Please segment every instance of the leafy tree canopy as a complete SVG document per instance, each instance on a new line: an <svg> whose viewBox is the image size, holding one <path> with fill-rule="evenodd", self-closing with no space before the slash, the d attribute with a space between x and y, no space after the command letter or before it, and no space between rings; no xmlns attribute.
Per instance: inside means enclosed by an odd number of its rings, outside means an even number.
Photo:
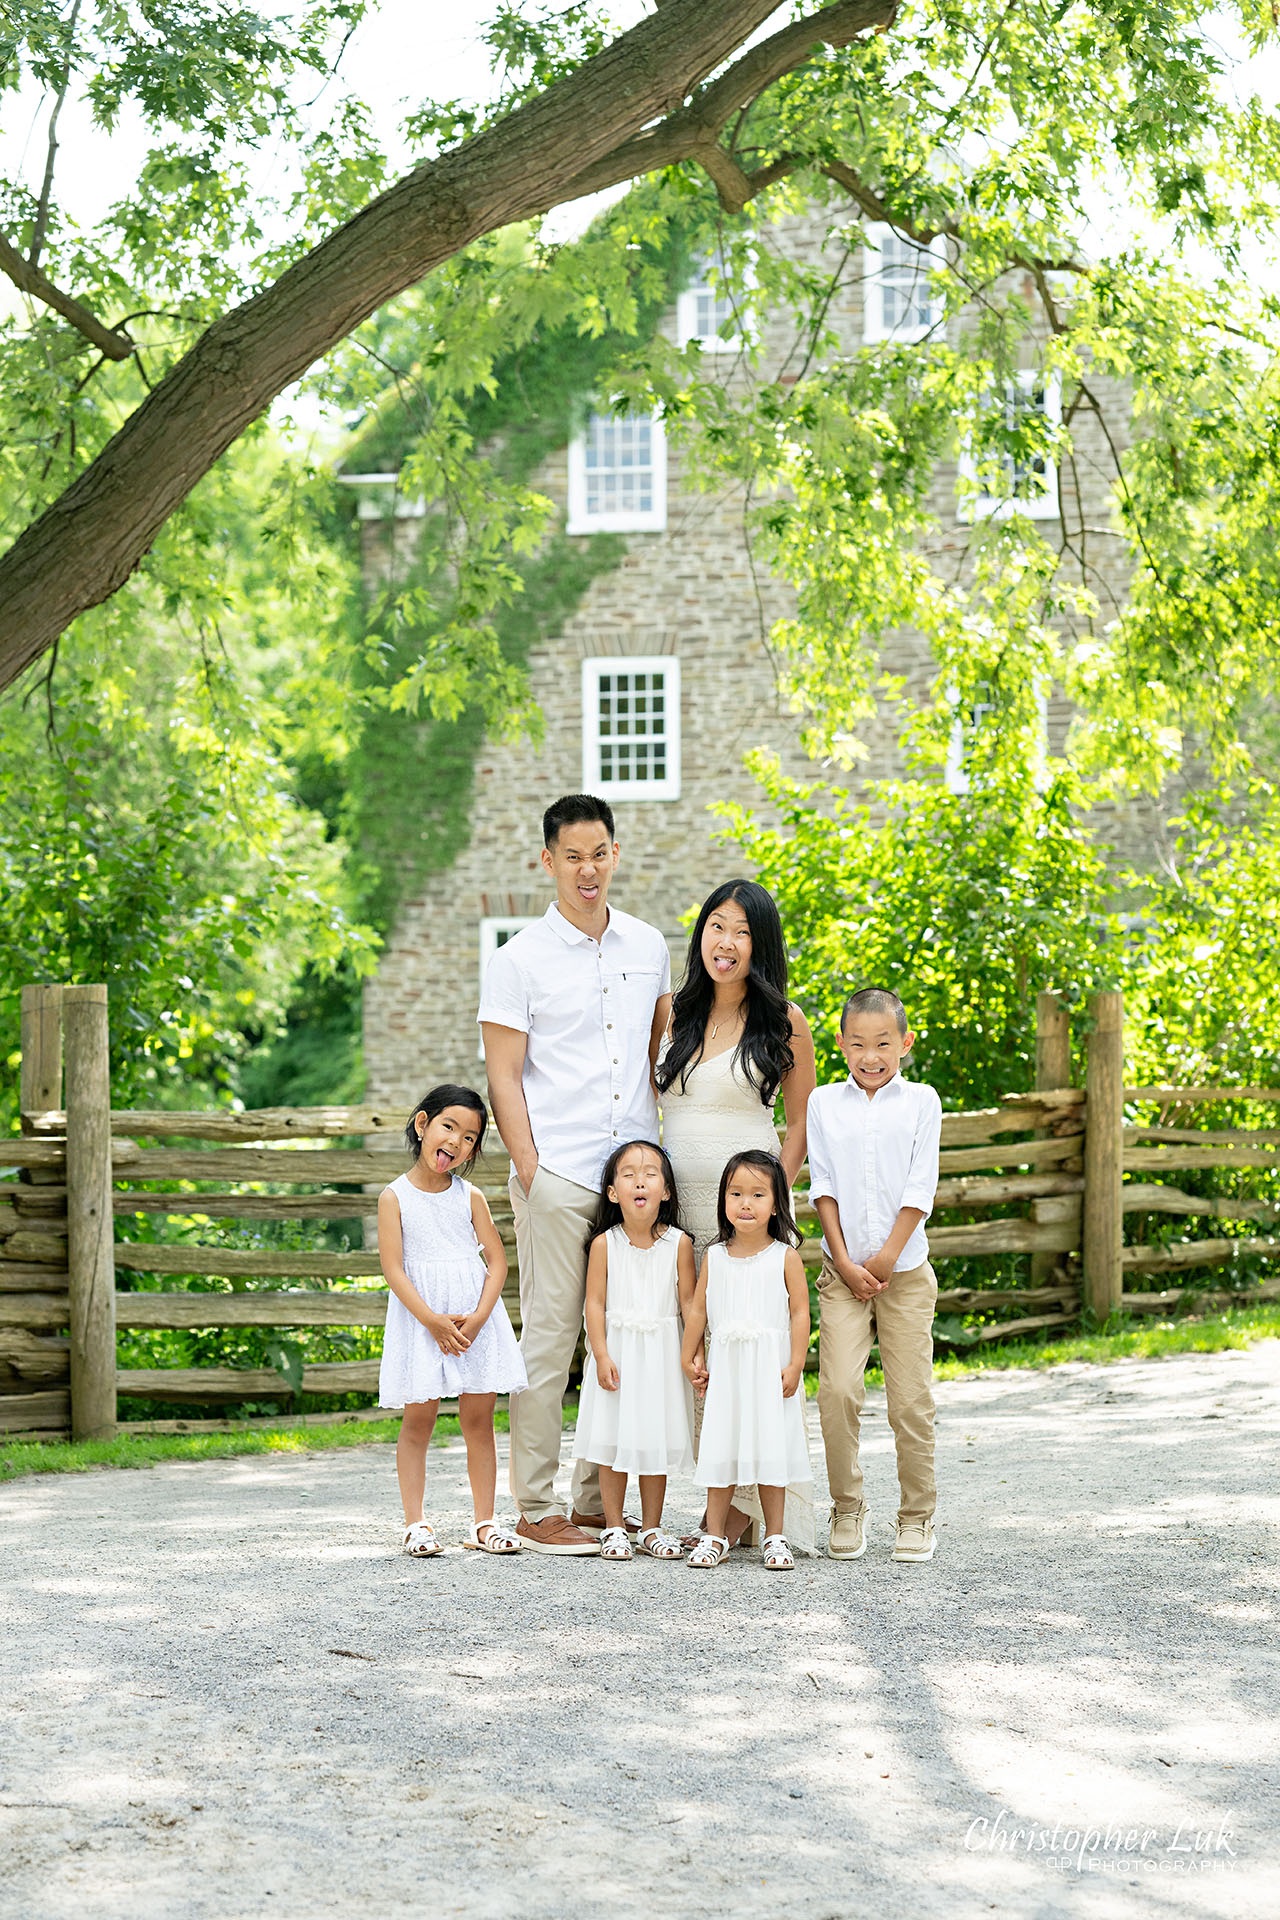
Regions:
<svg viewBox="0 0 1280 1920"><path fill-rule="evenodd" d="M636 252L678 219L696 242L730 234L725 275L742 293L749 227L800 201L827 205L831 246L854 272L863 242L849 212L887 219L913 244L943 243L936 276L950 309L978 314L962 343L834 363L824 322L832 263L803 272L766 261L754 301L789 301L811 338L794 387L763 386L746 409L694 365L646 367L653 388L697 441L707 475L748 469L758 490L780 483L793 495L768 521L783 564L802 585L802 620L854 665L850 704L862 691L847 639L921 617L925 474L960 435L1023 463L1051 450L1068 459L1105 375L1136 381L1137 446L1112 422L1123 529L1150 568L1122 646L1087 650L1094 683L1117 671L1194 705L1187 630L1202 628L1232 673L1242 603L1265 604L1270 582L1268 423L1274 423L1274 303L1244 284L1241 250L1274 219L1277 122L1257 100L1234 101L1216 37L1224 17L1196 5L906 7L893 17L841 0L791 24L773 5L670 3L620 37L607 6L498 8L487 34L498 80L490 107L425 102L404 130L422 163L409 183L387 190L384 143L360 103L340 94L321 124L297 112L300 76L325 72L364 10L360 0L320 0L275 16L167 0L133 8L86 4L12 11L5 80L34 73L53 95L84 86L104 134L128 98L157 134L142 176L93 236L76 233L58 213L55 168L39 195L9 183L0 222L21 273L37 271L124 342L125 359L93 358L84 332L37 292L6 332L0 382L15 411L5 447L8 526L83 480L65 511L100 529L116 510L89 481L110 434L120 474L147 493L188 365L209 372L202 394L181 393L190 428L186 479L171 474L160 517L175 510L214 440L243 427L211 424L228 355L255 393L285 370L268 316L287 290L304 344L314 304L358 297L339 264L370 218L445 182L492 237L446 248L414 297L420 351L413 364L433 416L407 479L440 492L459 485L458 402L486 385L521 338L554 323L588 334L634 323ZM539 186L544 203L629 177L649 182L632 218L615 218L573 248L502 236L519 201L489 190L504 161L558 151L557 105L581 102L611 126L581 130L578 166ZM529 500L499 490L472 502L467 553L484 596L503 591L502 548L537 529ZM1030 417L1003 428L990 398L1043 334L1037 357L1063 376L1064 423L1052 433ZM668 60L666 117L630 133L614 104L619 79L659 53ZM402 324L362 281L378 321L361 336L359 311L327 329L373 350ZM259 158L268 141L294 152L276 205L263 195ZM1234 17L1249 47L1275 37L1270 10L1247 0ZM1008 550L1025 546L1018 526L1000 522L987 542L1002 596ZM500 663L457 631L480 695ZM1080 582L1088 593L1088 530L1062 527ZM1096 609L1064 584L1053 612L1087 620ZM1146 750L1161 732L1130 706L1129 745ZM1248 551L1244 582L1224 583L1221 547ZM18 549L0 567L19 626ZM359 404L348 355L326 378ZM788 527L822 565L807 587ZM767 23L775 32L743 54L743 36ZM233 330L217 318L249 295ZM1233 522L1206 526L1206 500Z"/></svg>
<svg viewBox="0 0 1280 1920"><path fill-rule="evenodd" d="M817 750L848 760L884 688L879 655L895 630L920 630L938 655L937 698L911 732L919 772L938 768L957 713L987 704L998 719L970 743L977 792L1032 764L1039 689L1055 680L1082 714L1060 818L1118 778L1157 786L1193 747L1221 777L1252 781L1272 747L1266 713L1276 665L1277 302L1256 270L1258 240L1274 229L1280 157L1276 119L1259 100L1237 100L1217 41L1224 15L1193 4L906 6L840 3L813 10L673 0L623 34L604 6L497 8L489 37L499 84L490 106L426 102L407 123L417 170L389 187L382 129L341 93L323 124L297 112L302 87L320 83L364 8L325 0L270 15L173 1L23 6L1 3L0 81L86 92L105 141L127 99L155 134L142 174L92 234L60 211L56 164L37 191L15 180L0 188L0 265L24 296L0 330L0 514L16 544L0 566L0 637L13 670L97 597L107 604L71 629L69 672L140 675L153 711L167 681L208 699L199 643L232 578L212 531L243 468L210 466L307 365L313 390L398 464L402 488L433 503L420 564L353 633L331 605L230 656L243 681L228 766L302 660L303 689L255 765L283 804L286 759L341 758L347 701L507 720L523 695L518 652L502 638L551 523L532 481L538 414L509 395L558 342L583 343L596 391L660 405L701 480L748 489L760 549L795 590L796 614L774 639ZM920 343L853 348L829 317L868 256L867 220L886 222L928 261L944 317ZM652 337L652 313L686 262L708 254L744 320L790 312L799 344L781 381L759 347L733 368ZM961 551L938 520L935 473L967 449L975 477L1100 467L1114 505L1099 523L1073 513L1069 484L1058 521L979 517ZM578 242L550 244L538 217L563 198L632 179L639 184ZM1061 382L1061 422L1000 404L1012 374L1034 368ZM802 264L771 243L775 219L817 209L823 244ZM1033 780L1010 815L1010 847L1055 831ZM1232 15L1246 48L1275 44L1271 8L1246 0ZM274 520L285 598L312 593ZM271 145L292 154L274 203L263 191L261 157ZM1134 572L1128 602L1112 600L1107 554L1123 550ZM1076 889L1091 886L1089 859L1063 851Z"/></svg>

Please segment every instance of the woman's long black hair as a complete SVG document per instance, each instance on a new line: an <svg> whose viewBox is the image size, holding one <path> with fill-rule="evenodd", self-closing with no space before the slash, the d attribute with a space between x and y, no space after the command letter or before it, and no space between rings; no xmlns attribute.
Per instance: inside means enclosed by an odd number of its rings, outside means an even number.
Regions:
<svg viewBox="0 0 1280 1920"><path fill-rule="evenodd" d="M602 1172L600 1194L595 1217L587 1234L587 1246L612 1227L622 1223L624 1218L620 1203L609 1198L609 1188L614 1185L618 1167L623 1156L633 1147L641 1147L653 1153L660 1162L668 1195L659 1205L656 1224L676 1228L680 1227L678 1195L675 1176L671 1161L662 1147L649 1140L638 1139L623 1143L610 1156Z"/></svg>
<svg viewBox="0 0 1280 1920"><path fill-rule="evenodd" d="M714 998L714 982L701 958L702 936L709 917L729 900L739 905L747 920L752 943L743 1031L735 1052L735 1061L759 1093L764 1106L771 1109L783 1079L793 1066L786 952L778 910L769 892L756 881L740 879L722 883L705 900L691 937L684 975L673 999L671 1043L654 1076L661 1092L677 1084L683 1093L689 1072L701 1056L705 1031Z"/></svg>
<svg viewBox="0 0 1280 1920"><path fill-rule="evenodd" d="M727 1162L722 1173L717 1200L718 1242L727 1243L733 1236L734 1230L727 1217L726 1204L727 1187L738 1169L744 1166L752 1168L771 1182L774 1211L768 1223L770 1237L790 1247L799 1248L803 1239L793 1216L790 1187L778 1156L761 1149L748 1149L734 1154Z"/></svg>

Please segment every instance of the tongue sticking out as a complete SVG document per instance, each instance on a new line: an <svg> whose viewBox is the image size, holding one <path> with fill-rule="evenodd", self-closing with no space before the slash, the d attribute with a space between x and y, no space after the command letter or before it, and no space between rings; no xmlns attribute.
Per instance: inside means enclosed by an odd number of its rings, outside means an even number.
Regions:
<svg viewBox="0 0 1280 1920"><path fill-rule="evenodd" d="M443 1148L437 1150L437 1166L439 1170L444 1171L448 1170L452 1162L452 1156Z"/></svg>

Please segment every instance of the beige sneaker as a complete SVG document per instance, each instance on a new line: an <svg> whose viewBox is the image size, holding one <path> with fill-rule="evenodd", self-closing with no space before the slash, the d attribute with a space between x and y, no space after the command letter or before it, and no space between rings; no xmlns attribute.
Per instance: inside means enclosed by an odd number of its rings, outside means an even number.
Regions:
<svg viewBox="0 0 1280 1920"><path fill-rule="evenodd" d="M867 1544L865 1531L869 1510L865 1503L859 1508L842 1514L833 1506L831 1516L831 1523L827 1551L829 1557L847 1559L857 1559L865 1553Z"/></svg>
<svg viewBox="0 0 1280 1920"><path fill-rule="evenodd" d="M936 1546L932 1520L907 1524L897 1523L896 1540L892 1558L897 1561L922 1562L933 1558Z"/></svg>

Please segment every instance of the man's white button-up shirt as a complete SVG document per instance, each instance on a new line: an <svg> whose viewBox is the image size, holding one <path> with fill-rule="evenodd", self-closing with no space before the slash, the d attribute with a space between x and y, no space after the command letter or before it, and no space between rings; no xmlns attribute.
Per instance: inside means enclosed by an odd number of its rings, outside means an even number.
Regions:
<svg viewBox="0 0 1280 1920"><path fill-rule="evenodd" d="M900 1073L870 1096L853 1079L817 1088L809 1098L807 1110L807 1145L813 1201L828 1195L836 1200L841 1228L850 1257L859 1264L879 1253L903 1207L919 1208L927 1217L932 1209L938 1181L941 1103L933 1088L903 1080ZM895 1272L922 1266L929 1256L923 1221L915 1230L896 1261Z"/></svg>
<svg viewBox="0 0 1280 1920"><path fill-rule="evenodd" d="M540 1165L568 1180L595 1190L607 1157L617 1145L635 1138L657 1140L658 1116L651 1083L649 1049L656 1002L670 990L670 957L663 935L651 925L611 907L605 931L599 942L579 930L551 903L542 919L517 933L489 960L477 1019L526 1033L523 1089Z"/></svg>

